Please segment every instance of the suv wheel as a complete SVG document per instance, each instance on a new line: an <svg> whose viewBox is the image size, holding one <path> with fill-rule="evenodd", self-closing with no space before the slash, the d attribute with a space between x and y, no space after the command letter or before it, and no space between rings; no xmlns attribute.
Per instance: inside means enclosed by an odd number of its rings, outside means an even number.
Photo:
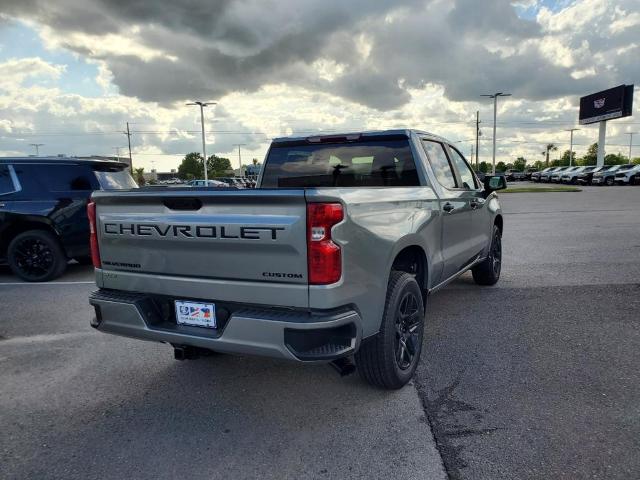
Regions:
<svg viewBox="0 0 640 480"><path fill-rule="evenodd" d="M491 244L488 256L484 261L472 268L472 274L475 282L480 285L493 285L497 283L500 277L501 267L501 258L502 254L501 245L501 233L499 228L494 224Z"/></svg>
<svg viewBox="0 0 640 480"><path fill-rule="evenodd" d="M372 385L387 389L398 389L405 385L412 378L417 367L421 352L424 327L424 310L422 293L415 277L406 272L392 271L388 285L384 312L379 333L364 343L355 356L356 364L361 377Z"/></svg>
<svg viewBox="0 0 640 480"><path fill-rule="evenodd" d="M60 276L66 270L67 259L62 248L55 236L46 231L38 230L29 230L18 235L9 243L7 257L9 266L14 273L23 280L32 282L39 281L48 281Z"/></svg>
<svg viewBox="0 0 640 480"><path fill-rule="evenodd" d="M613 186L614 184L614 177L613 177L610 176L606 178L605 183L608 186Z"/></svg>

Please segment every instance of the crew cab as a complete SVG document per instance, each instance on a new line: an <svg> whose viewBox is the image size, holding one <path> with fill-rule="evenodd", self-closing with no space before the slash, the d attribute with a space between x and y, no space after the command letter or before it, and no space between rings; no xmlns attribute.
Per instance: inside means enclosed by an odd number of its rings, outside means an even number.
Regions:
<svg viewBox="0 0 640 480"><path fill-rule="evenodd" d="M504 177L487 176L481 184L460 151L443 137L416 130L392 130L323 136L274 139L270 147L256 189L177 188L161 191L146 188L117 192L95 192L88 207L97 289L89 298L96 311L90 325L103 332L172 344L177 359L192 358L205 351L261 355L302 362L331 362L345 371L355 366L366 381L383 388L400 388L412 378L422 349L425 297L446 285L469 269L479 285L494 285L500 277L503 219L496 191L507 186Z"/></svg>
<svg viewBox="0 0 640 480"><path fill-rule="evenodd" d="M0 158L0 263L7 263L14 274L26 281L47 281L59 277L65 270L69 260L74 259L81 263L91 263L89 244L89 225L86 213L86 206L92 191L99 190L129 189L138 187L128 172L128 165L121 162L67 158L28 157L24 158Z"/></svg>

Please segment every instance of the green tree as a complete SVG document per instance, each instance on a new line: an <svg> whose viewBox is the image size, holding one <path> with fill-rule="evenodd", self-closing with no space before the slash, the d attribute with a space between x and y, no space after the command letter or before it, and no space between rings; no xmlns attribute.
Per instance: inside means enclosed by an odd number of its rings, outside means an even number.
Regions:
<svg viewBox="0 0 640 480"><path fill-rule="evenodd" d="M491 171L491 165L484 161L483 161L479 163L479 168L480 172L485 173L487 173Z"/></svg>
<svg viewBox="0 0 640 480"><path fill-rule="evenodd" d="M554 144L550 143L546 145L545 150L546 151L541 152L542 155L546 157L546 165L549 166L549 156L551 151L557 151L558 147Z"/></svg>
<svg viewBox="0 0 640 480"><path fill-rule="evenodd" d="M523 157L518 157L513 163L513 168L517 170L522 171L525 169L526 163L526 159Z"/></svg>
<svg viewBox="0 0 640 480"><path fill-rule="evenodd" d="M543 161L538 160L534 162L533 167L534 168L537 170L541 170L545 168L545 165Z"/></svg>
<svg viewBox="0 0 640 480"><path fill-rule="evenodd" d="M145 185L144 173L144 169L145 168L141 167L139 168L135 168L134 171L134 177L139 186L141 186Z"/></svg>
<svg viewBox="0 0 640 480"><path fill-rule="evenodd" d="M505 163L501 161L496 164L496 172L503 172L505 171L507 167Z"/></svg>
<svg viewBox="0 0 640 480"><path fill-rule="evenodd" d="M219 157L215 155L211 155L208 159L207 164L208 175L211 177L226 176L230 169L232 171L231 161L227 158Z"/></svg>
<svg viewBox="0 0 640 480"><path fill-rule="evenodd" d="M197 179L204 177L202 155L197 152L191 152L184 157L178 168L178 177L184 180Z"/></svg>
<svg viewBox="0 0 640 480"><path fill-rule="evenodd" d="M582 158L580 162L581 164L586 166L591 165L596 165L597 161L597 157L598 143L596 142L589 146L586 154Z"/></svg>
<svg viewBox="0 0 640 480"><path fill-rule="evenodd" d="M560 166L568 166L570 163L570 152L569 150L565 150L562 154L560 158Z"/></svg>
<svg viewBox="0 0 640 480"><path fill-rule="evenodd" d="M604 163L607 165L616 165L627 164L628 162L628 157L619 153L615 154L610 154L606 155L604 159Z"/></svg>

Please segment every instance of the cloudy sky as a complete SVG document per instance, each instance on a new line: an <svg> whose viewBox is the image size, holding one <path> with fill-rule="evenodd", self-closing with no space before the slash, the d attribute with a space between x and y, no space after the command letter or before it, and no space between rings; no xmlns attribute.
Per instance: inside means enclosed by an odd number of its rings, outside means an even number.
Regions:
<svg viewBox="0 0 640 480"><path fill-rule="evenodd" d="M76 155L125 153L126 149L125 122L131 123L134 164L160 170L175 168L183 153L200 150L199 111L183 104L194 99L216 101L218 105L207 110L208 151L230 156L237 166L236 144L243 144L243 159L262 158L271 138L282 135L404 127L421 128L461 142L461 149L469 156L475 133L475 112L479 109L483 132L479 159L491 159L492 103L479 95L501 91L514 95L500 105L498 123L499 161L522 155L532 161L541 159L540 150L550 141L568 150L568 128L576 126L578 97L624 83L640 83L640 0L519 0L320 0L186 0L170 2L143 0L1 0L0 5L0 155L33 154L31 143L44 143L40 153ZM640 116L609 122L607 153L627 152L628 132L640 132ZM597 126L585 126L574 135L579 155L597 138ZM640 155L640 134L636 138L634 156Z"/></svg>

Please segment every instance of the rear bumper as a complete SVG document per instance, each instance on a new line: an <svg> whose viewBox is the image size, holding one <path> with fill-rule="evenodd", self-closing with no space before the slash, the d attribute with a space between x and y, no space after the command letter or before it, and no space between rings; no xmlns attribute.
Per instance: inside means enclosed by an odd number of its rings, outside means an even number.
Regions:
<svg viewBox="0 0 640 480"><path fill-rule="evenodd" d="M329 361L352 354L358 349L362 338L362 324L360 316L355 310L348 308L324 311L270 309L250 306L236 306L230 309L221 308L218 317L218 329L209 329L176 324L172 311L168 306L172 304L172 299L159 299L154 295L108 290L99 290L90 295L90 304L95 307L96 315L90 324L97 330L122 336L167 343L174 345L199 347L221 352L265 356L304 362Z"/></svg>

